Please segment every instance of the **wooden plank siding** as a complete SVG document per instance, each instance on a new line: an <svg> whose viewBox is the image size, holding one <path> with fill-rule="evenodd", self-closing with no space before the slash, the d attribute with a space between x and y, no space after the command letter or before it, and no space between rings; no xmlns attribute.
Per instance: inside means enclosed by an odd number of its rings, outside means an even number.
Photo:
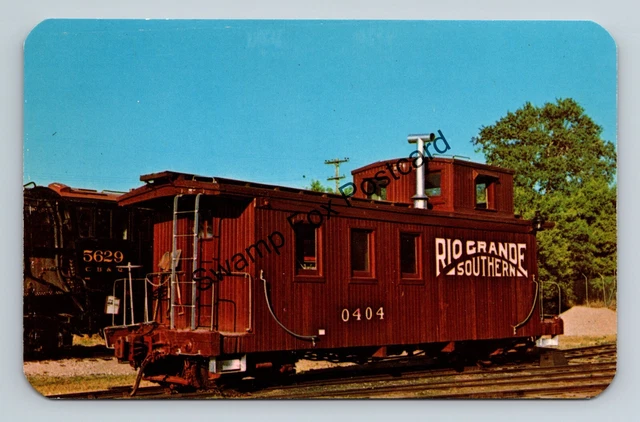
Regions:
<svg viewBox="0 0 640 422"><path fill-rule="evenodd" d="M514 334L513 326L524 319L531 309L535 291L532 277L537 277L535 236L530 223L513 217L512 172L445 159L437 159L428 164L442 172L442 203L431 210L413 209L409 198L415 193L415 173L392 182L387 192L392 201L406 205L359 199L347 200L339 195L326 195L210 177L212 182L176 176L169 182L152 183L122 196L123 204L144 204L158 211L154 228L154 272L164 253L171 250L171 205L174 194L183 193L190 202L196 193L202 193L201 216L214 229L200 240L199 265L209 277L228 261L232 271L248 272L251 276L249 284L241 277L225 277L208 289L200 282L197 297L198 330L222 331L222 354L311 349L311 343L294 337L281 328L269 313L260 276L261 270L270 287L270 298L275 314L288 329L302 335L321 335L315 347L323 349L535 336L544 334L538 308L528 323ZM529 272L527 277L497 277L436 274L436 238L526 244L523 267ZM315 209L324 216L318 229L320 274L315 278L296 275L294 231L287 218L297 211L303 218ZM373 276L368 279L352 278L349 235L354 228L371 230L373 238ZM473 178L477 171L497 173L500 183L496 193L497 211L476 210L469 197L475 190ZM420 278L403 279L400 270L400 236L402 232L417 234L420 245ZM354 181L373 176L384 164L377 163L354 174ZM247 249L263 240L271 247L261 255L248 256ZM282 235L285 243L278 249L268 242L275 232ZM188 329L189 322L186 312L176 318L178 329ZM157 322L167 325L168 307L164 300ZM190 239L179 244L183 257L192 256ZM190 215L180 218L180 230L185 233L192 222ZM182 299L191 297L186 289L181 291ZM183 265L187 279L191 270ZM327 205L335 212L327 216ZM360 321L353 313L360 310ZM244 255L246 266L237 254ZM344 322L345 309L350 318Z"/></svg>

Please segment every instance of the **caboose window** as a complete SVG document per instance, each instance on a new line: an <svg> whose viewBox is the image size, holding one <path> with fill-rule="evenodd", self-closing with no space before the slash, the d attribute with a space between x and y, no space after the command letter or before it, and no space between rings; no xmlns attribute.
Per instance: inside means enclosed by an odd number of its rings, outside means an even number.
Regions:
<svg viewBox="0 0 640 422"><path fill-rule="evenodd" d="M485 209L487 208L487 184L484 182L478 182L477 180L476 185L476 208Z"/></svg>
<svg viewBox="0 0 640 422"><path fill-rule="evenodd" d="M419 235L414 233L400 233L400 259L401 273L403 278L410 277L414 277L418 275L418 262L417 262L419 242Z"/></svg>
<svg viewBox="0 0 640 422"><path fill-rule="evenodd" d="M208 239L213 238L213 224L214 222L212 208L200 209L199 225L198 232L199 238L204 239Z"/></svg>
<svg viewBox="0 0 640 422"><path fill-rule="evenodd" d="M317 233L317 229L310 224L298 223L294 227L295 235L296 263L297 273L303 273L304 270L318 270L318 256Z"/></svg>
<svg viewBox="0 0 640 422"><path fill-rule="evenodd" d="M356 229L352 229L350 238L351 246L351 264L352 276L357 277L373 277L372 264L372 240L373 234L371 230Z"/></svg>
<svg viewBox="0 0 640 422"><path fill-rule="evenodd" d="M495 209L495 199L494 190L497 179L489 176L480 175L475 178L475 209Z"/></svg>
<svg viewBox="0 0 640 422"><path fill-rule="evenodd" d="M430 197L441 196L441 172L432 172L426 174L425 179L425 194Z"/></svg>
<svg viewBox="0 0 640 422"><path fill-rule="evenodd" d="M387 191L386 186L387 185L383 186L379 183L376 183L376 181L372 179L370 179L372 184L375 185L375 190L376 191L371 194L367 194L367 198L369 199L378 200L387 200Z"/></svg>

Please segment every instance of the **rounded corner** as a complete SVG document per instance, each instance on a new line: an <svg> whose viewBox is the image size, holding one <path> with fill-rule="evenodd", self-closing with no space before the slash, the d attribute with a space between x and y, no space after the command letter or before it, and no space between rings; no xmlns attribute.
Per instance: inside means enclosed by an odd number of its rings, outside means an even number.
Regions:
<svg viewBox="0 0 640 422"><path fill-rule="evenodd" d="M600 398L603 393L611 388L612 384L614 383L616 378L618 374L618 368L616 364L615 374L614 372L614 374L607 386L606 385L603 389L593 396L588 399L592 400Z"/></svg>
<svg viewBox="0 0 640 422"><path fill-rule="evenodd" d="M29 32L25 38L24 42L23 43L23 51L26 51L28 44L33 37L36 32L42 29L42 27L48 25L50 21L53 21L58 19L50 18L48 18L41 21L34 26L33 27Z"/></svg>
<svg viewBox="0 0 640 422"><path fill-rule="evenodd" d="M45 399L50 400L51 398L47 396L37 389L32 383L25 371L23 366L22 374L24 378L24 380L28 386L28 388L32 390L36 395L43 399Z"/></svg>
<svg viewBox="0 0 640 422"><path fill-rule="evenodd" d="M588 20L584 22L594 27L598 31L605 34L610 40L613 44L615 50L617 53L618 47L615 39L612 35L606 28L597 22L592 20Z"/></svg>

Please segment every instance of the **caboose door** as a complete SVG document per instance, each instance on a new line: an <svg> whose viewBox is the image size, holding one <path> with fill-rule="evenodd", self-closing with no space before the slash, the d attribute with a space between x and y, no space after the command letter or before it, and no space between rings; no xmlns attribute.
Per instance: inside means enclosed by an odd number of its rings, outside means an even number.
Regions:
<svg viewBox="0 0 640 422"><path fill-rule="evenodd" d="M203 222L203 232L201 238L201 253L200 268L202 268L198 291L199 327L208 327L212 330L234 335L245 334L251 331L252 278L247 267L238 272L238 266L234 262L233 257L242 246L242 238L237 236L239 220L243 217L237 213L218 208L214 213Z"/></svg>

